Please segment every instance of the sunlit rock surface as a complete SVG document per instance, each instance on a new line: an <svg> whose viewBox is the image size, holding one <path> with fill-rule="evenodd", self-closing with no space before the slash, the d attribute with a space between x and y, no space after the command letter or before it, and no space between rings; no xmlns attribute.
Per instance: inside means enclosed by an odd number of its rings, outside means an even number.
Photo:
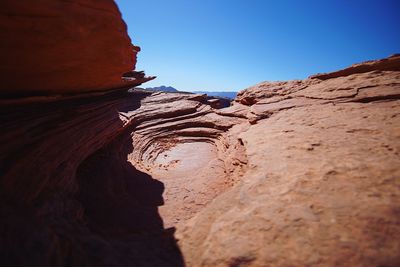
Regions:
<svg viewBox="0 0 400 267"><path fill-rule="evenodd" d="M398 266L400 262L400 218L399 214L400 202L400 89L399 56L376 62L367 62L368 68L359 63L356 72L353 67L338 72L301 81L262 83L239 93L235 104L227 110L245 115L252 126L237 135L243 141L247 162L247 170L238 184L215 200L186 224L179 225L177 237L188 266ZM379 66L375 71L371 66Z"/></svg>
<svg viewBox="0 0 400 267"><path fill-rule="evenodd" d="M0 138L3 144L1 152L1 188L3 220L2 253L8 264L52 265L53 261L71 261L75 264L130 266L178 266L183 264L183 259L175 243L173 226L190 218L218 195L232 186L244 171L246 162L242 144L230 134L243 127L236 125L245 120L237 117L218 115L208 104L205 95L153 93L132 90L107 93L99 96L93 95L30 103L6 100L2 103L3 129ZM21 259L20 254L27 255Z"/></svg>
<svg viewBox="0 0 400 267"><path fill-rule="evenodd" d="M121 90L102 94L58 98L2 100L1 165L2 228L1 257L7 265L60 266L74 265L109 266L288 266L397 266L399 262L399 183L400 107L399 102L400 72L387 70L358 73L329 79L312 78L301 81L262 83L241 92L230 108L212 109L204 95Z"/></svg>
<svg viewBox="0 0 400 267"><path fill-rule="evenodd" d="M6 266L400 266L400 169L400 87L399 56L358 64L330 74L319 74L302 81L264 82L240 92L231 107L219 109L220 105L199 94L149 92L145 90L127 89L127 85L137 85L149 79L141 72L131 72L135 61L130 42L116 6L112 1L40 1L35 6L25 1L2 1L0 32L3 41L0 50L5 59L2 65L0 111L0 263ZM29 52L21 39L31 42ZM27 57L25 66L19 57Z"/></svg>

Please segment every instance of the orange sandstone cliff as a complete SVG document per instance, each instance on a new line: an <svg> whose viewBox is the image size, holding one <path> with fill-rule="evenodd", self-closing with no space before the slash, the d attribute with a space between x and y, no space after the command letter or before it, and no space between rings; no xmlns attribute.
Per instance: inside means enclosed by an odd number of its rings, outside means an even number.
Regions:
<svg viewBox="0 0 400 267"><path fill-rule="evenodd" d="M136 55L140 48L132 45L126 30L126 26L114 1L108 0L75 0L71 1L53 0L38 0L34 2L27 0L2 0L0 4L0 12L1 16L0 25L0 53L1 63L0 68L1 86L0 95L5 96L19 96L79 93L97 91L104 91L129 85L141 84L138 82L129 82L121 80L122 75L135 69Z"/></svg>
<svg viewBox="0 0 400 267"><path fill-rule="evenodd" d="M134 70L138 48L133 49L114 1L40 1L34 5L27 1L5 1L1 2L0 35L4 41L0 46L4 63L1 68L0 197L0 261L3 266L398 266L400 262L400 169L400 57L396 55L382 60L363 63L329 74L319 74L304 80L261 83L240 92L231 107L220 109L204 95L195 94L150 92L131 88L152 78Z"/></svg>

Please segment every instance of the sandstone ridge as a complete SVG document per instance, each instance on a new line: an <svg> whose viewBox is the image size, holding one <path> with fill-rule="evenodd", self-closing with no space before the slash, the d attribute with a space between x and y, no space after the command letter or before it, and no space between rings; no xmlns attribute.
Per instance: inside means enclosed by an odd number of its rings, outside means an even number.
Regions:
<svg viewBox="0 0 400 267"><path fill-rule="evenodd" d="M313 76L308 79L282 82L264 82L241 91L229 108L217 109L218 103L200 94L152 92L130 88L152 78L134 70L137 47L132 48L126 29L114 2L107 0L40 1L48 9L40 9L23 1L2 1L1 36L4 41L0 46L5 59L2 69L0 155L0 257L3 266L400 266L400 183L400 70L399 56L358 64L337 72ZM22 39L30 43L31 54Z"/></svg>
<svg viewBox="0 0 400 267"><path fill-rule="evenodd" d="M247 168L239 183L216 199L187 223L179 225L177 233L180 246L189 266L397 266L400 262L398 250L400 233L398 211L400 203L399 186L400 146L400 88L399 55L386 59L359 64L344 70L325 75L323 79L318 76L301 81L275 82L264 82L240 92L232 107L219 111L245 116L251 126L237 136L243 142L247 160Z"/></svg>
<svg viewBox="0 0 400 267"><path fill-rule="evenodd" d="M231 266L245 264L251 266L324 265L361 266L398 265L399 218L396 212L399 207L399 146L399 72L378 70L337 77L324 80L312 78L301 81L265 82L240 92L231 108L213 109L204 95L121 90L98 95L87 95L36 102L2 102L2 117L1 188L3 221L2 258L9 262L42 266L55 262L71 261L75 264L128 266L134 263L138 266ZM39 244L40 248L21 244ZM99 257L99 250L108 257Z"/></svg>

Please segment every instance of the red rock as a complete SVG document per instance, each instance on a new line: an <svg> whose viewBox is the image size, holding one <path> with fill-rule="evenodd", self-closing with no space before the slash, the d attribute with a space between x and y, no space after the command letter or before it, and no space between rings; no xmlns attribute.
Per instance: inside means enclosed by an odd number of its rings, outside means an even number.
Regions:
<svg viewBox="0 0 400 267"><path fill-rule="evenodd" d="M362 73L373 71L400 71L400 54L395 54L390 57L378 60L373 60L355 64L345 69L329 73L313 75L309 77L323 80L351 75L353 74Z"/></svg>
<svg viewBox="0 0 400 267"><path fill-rule="evenodd" d="M399 168L400 164L400 74L398 57L359 64L344 70L299 81L264 82L240 92L232 106L221 110L204 95L151 92L139 90L114 89L123 86L121 75L133 85L147 79L142 72L129 72L135 62L125 27L113 1L50 1L40 0L36 6L23 2L2 1L0 28L16 31L0 31L3 42L0 46L6 64L2 65L2 94L15 97L0 100L1 125L0 138L0 263L7 266L399 266L400 228ZM17 95L45 94L41 97L17 97Z"/></svg>
<svg viewBox="0 0 400 267"><path fill-rule="evenodd" d="M215 114L203 95L154 93L139 91L126 92L120 91L103 94L44 99L40 102L28 103L24 99L2 101L2 114L7 114L2 126L4 130L0 134L2 146L0 153L1 168L0 193L2 200L1 216L5 219L0 222L1 229L11 224L12 234L0 233L6 236L0 244L9 244L1 251L9 255L0 257L9 265L49 265L52 258L62 262L72 261L79 265L105 265L109 262L118 266L140 265L146 262L161 266L181 266L183 261L170 230L163 229L187 220L236 182L246 161L243 154L238 153L242 147L234 136L222 136L226 130L246 119L233 116L227 117ZM21 245L41 242L45 247L40 252ZM106 258L99 257L98 250L102 251ZM36 223L27 225L27 221ZM22 247L14 251L15 246ZM25 257L19 258L22 253Z"/></svg>
<svg viewBox="0 0 400 267"><path fill-rule="evenodd" d="M398 266L399 224L396 212L399 208L399 186L395 177L399 176L399 91L400 71L372 71L323 80L317 79L284 82L262 83L241 92L233 105L225 109L212 109L204 95L153 93L137 90L112 92L69 97L5 100L1 101L2 123L0 159L1 165L1 233L1 257L6 265L50 265L53 261L62 262L69 261L77 265L105 265L128 266L134 265L185 266L227 266L245 263L249 266L314 266L327 265ZM240 99L248 97L256 99L251 105L243 105ZM42 244L39 249L28 244Z"/></svg>
<svg viewBox="0 0 400 267"><path fill-rule="evenodd" d="M322 79L308 79L301 81L262 83L241 92L230 110L244 114L243 108L247 108L247 119L254 124L236 135L242 140L247 161L247 168L241 179L232 189L222 194L189 221L178 225L177 236L179 244L188 266L380 266L398 266L400 262L398 250L400 246L400 219L396 212L400 207L399 183L396 179L400 174L400 119L400 83L399 60L392 58L357 65L346 70L328 74ZM242 105L244 99L253 98L258 100L248 106ZM391 69L381 67L388 62Z"/></svg>
<svg viewBox="0 0 400 267"><path fill-rule="evenodd" d="M79 0L75 1L47 0L38 0L32 5L32 1L24 0L17 1L11 0L6 0L0 2L0 56L2 63L0 67L1 96L15 96L61 94L65 94L108 90L130 85L136 85L146 80L141 79L134 81L122 81L121 76L135 68L137 52L141 49L132 45L126 30L126 26L114 1L110 0Z"/></svg>

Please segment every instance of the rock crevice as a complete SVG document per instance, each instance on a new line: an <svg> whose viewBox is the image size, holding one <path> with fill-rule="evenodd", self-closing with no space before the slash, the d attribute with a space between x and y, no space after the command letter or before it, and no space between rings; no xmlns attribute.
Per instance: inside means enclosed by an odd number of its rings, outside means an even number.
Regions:
<svg viewBox="0 0 400 267"><path fill-rule="evenodd" d="M230 108L215 109L226 104L208 100L206 95L179 93L154 93L131 88L152 78L134 69L138 47L132 46L116 4L112 0L40 1L34 5L27 0L15 1L7 0L0 3L0 51L2 55L0 102L0 259L3 266L387 266L400 266L400 234L400 169L400 63L398 54L385 59L357 64L337 72L316 75L302 81L264 82L241 91Z"/></svg>

